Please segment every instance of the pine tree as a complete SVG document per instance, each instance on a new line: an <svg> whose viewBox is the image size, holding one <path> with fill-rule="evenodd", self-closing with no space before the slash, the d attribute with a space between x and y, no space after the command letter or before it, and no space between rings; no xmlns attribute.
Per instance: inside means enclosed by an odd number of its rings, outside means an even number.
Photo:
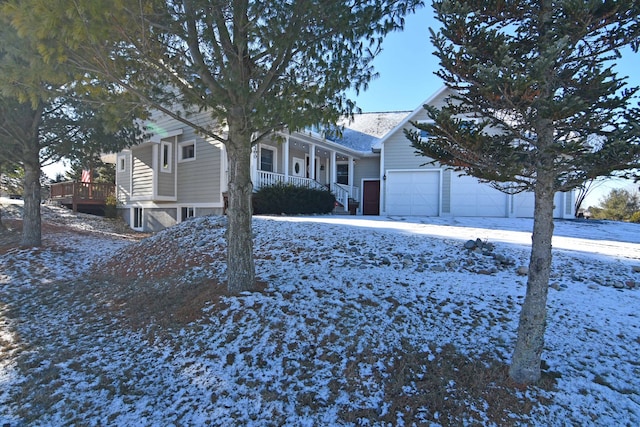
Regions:
<svg viewBox="0 0 640 427"><path fill-rule="evenodd" d="M122 111L116 116L112 110L104 105L104 100L113 97L120 99L127 97L92 85L92 80L77 74L68 65L46 63L31 40L19 37L15 29L6 23L7 14L0 16L0 98L0 160L20 165L24 172L23 195L24 200L22 246L39 246L41 242L41 225L40 208L42 196L41 179L41 164L65 157L71 159L79 158L101 150L114 151L135 142L137 132L134 125L135 109Z"/></svg>
<svg viewBox="0 0 640 427"><path fill-rule="evenodd" d="M219 141L225 145L229 162L227 256L228 289L234 293L255 288L255 278L251 224L251 200L253 189L250 176L251 147L275 130L298 130L310 125L333 124L341 114L352 114L355 105L343 95L347 89L362 90L375 75L370 63L378 51L383 36L388 32L402 27L404 15L413 10L421 1L378 0L348 1L292 0L251 1L245 0L222 1L202 0L117 2L89 0L65 0L52 3L47 0L21 0L11 2L13 6L7 11L22 32L37 37L45 57L69 61L85 72L95 73L101 81L118 84L124 90L137 95L143 104L162 112L194 129L203 136ZM212 115L209 123L195 122L183 111L207 110Z"/></svg>
<svg viewBox="0 0 640 427"><path fill-rule="evenodd" d="M433 1L433 7L442 27L431 35L442 68L437 73L455 93L444 108L425 107L433 120L431 124L413 123L417 128L428 131L433 138L422 139L417 131L407 133L418 153L445 165L477 177L506 192L532 191L535 196L533 235L526 295L520 317L517 341L509 373L517 383L532 383L539 379L546 321L546 302L552 255L554 193L571 190L591 178L640 166L639 109L631 105L638 88L626 88L624 80L616 75L612 66L624 46L639 44L639 4L635 1Z"/></svg>
<svg viewBox="0 0 640 427"><path fill-rule="evenodd" d="M636 193L632 193L624 189L612 189L605 197L601 199L598 207L590 207L589 209L594 219L605 219L621 221L630 219L634 213L640 210L640 196Z"/></svg>

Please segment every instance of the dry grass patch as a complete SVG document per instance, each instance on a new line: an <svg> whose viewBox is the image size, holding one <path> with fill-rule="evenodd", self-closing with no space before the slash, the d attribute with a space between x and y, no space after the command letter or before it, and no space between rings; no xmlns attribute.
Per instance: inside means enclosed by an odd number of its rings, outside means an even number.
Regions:
<svg viewBox="0 0 640 427"><path fill-rule="evenodd" d="M375 382L380 384L389 406L385 408L364 408L357 410L342 410L341 417L344 421L358 424L364 421L389 423L394 426L401 418L405 425L427 425L434 423L445 426L478 425L490 425L511 426L520 425L528 419L533 408L538 404L547 405L549 400L542 395L541 390L552 391L555 386L555 379L547 373L537 385L527 388L513 383L508 377L508 366L485 354L470 357L458 352L453 344L447 344L438 349L434 343L431 352L427 353L409 349L383 358L390 361L384 373L376 373ZM352 379L347 379L347 388L364 390L359 375L354 374ZM370 356L352 362L354 367L363 362L369 364L374 357Z"/></svg>

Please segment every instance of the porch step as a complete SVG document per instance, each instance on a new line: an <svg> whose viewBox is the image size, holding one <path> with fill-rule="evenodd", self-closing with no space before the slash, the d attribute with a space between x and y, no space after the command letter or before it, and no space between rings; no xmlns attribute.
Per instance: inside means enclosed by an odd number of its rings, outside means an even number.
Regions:
<svg viewBox="0 0 640 427"><path fill-rule="evenodd" d="M349 199L349 204L348 208L346 207L341 203L337 201L335 202L335 206L332 212L335 215L355 215L356 210L358 207L358 203L352 199Z"/></svg>
<svg viewBox="0 0 640 427"><path fill-rule="evenodd" d="M337 208L332 211L332 215L346 216L350 216L352 214L348 211L344 210L341 208Z"/></svg>

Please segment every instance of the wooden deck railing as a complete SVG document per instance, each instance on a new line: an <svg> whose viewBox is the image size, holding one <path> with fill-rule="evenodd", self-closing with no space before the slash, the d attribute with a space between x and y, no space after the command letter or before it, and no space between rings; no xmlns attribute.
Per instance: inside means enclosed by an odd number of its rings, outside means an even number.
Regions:
<svg viewBox="0 0 640 427"><path fill-rule="evenodd" d="M113 196L115 193L115 185L108 183L94 183L72 182L64 182L60 183L55 183L50 185L50 198L54 200L61 200L59 199L71 200L75 203L80 203L89 201L96 202L104 202L109 196Z"/></svg>

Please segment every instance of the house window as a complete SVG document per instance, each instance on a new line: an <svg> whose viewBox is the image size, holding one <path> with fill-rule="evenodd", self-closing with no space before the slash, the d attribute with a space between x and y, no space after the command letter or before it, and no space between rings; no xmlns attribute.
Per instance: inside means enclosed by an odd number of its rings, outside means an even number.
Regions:
<svg viewBox="0 0 640 427"><path fill-rule="evenodd" d="M135 230L142 230L143 228L143 208L133 208L132 228Z"/></svg>
<svg viewBox="0 0 640 427"><path fill-rule="evenodd" d="M270 149L261 147L260 152L260 170L270 172L274 172L275 150Z"/></svg>
<svg viewBox="0 0 640 427"><path fill-rule="evenodd" d="M190 141L186 142L179 143L179 161L181 162L195 160L196 156L195 141Z"/></svg>
<svg viewBox="0 0 640 427"><path fill-rule="evenodd" d="M162 142L161 145L161 168L160 168L162 172L171 172L171 150L172 144L168 142Z"/></svg>
<svg viewBox="0 0 640 427"><path fill-rule="evenodd" d="M348 185L349 183L349 165L347 164L337 164L337 183L339 184Z"/></svg>
<svg viewBox="0 0 640 427"><path fill-rule="evenodd" d="M196 217L195 216L195 208L193 207L182 207L181 210L181 221L184 221L190 218Z"/></svg>
<svg viewBox="0 0 640 427"><path fill-rule="evenodd" d="M122 156L118 156L117 162L117 166L118 172L125 172L126 168L126 158L123 154Z"/></svg>
<svg viewBox="0 0 640 427"><path fill-rule="evenodd" d="M433 137L433 136L434 135L427 130L420 129L416 129L421 139L427 139ZM434 122L430 120L426 121L420 121L417 123L423 125L427 124L431 125L435 123Z"/></svg>

